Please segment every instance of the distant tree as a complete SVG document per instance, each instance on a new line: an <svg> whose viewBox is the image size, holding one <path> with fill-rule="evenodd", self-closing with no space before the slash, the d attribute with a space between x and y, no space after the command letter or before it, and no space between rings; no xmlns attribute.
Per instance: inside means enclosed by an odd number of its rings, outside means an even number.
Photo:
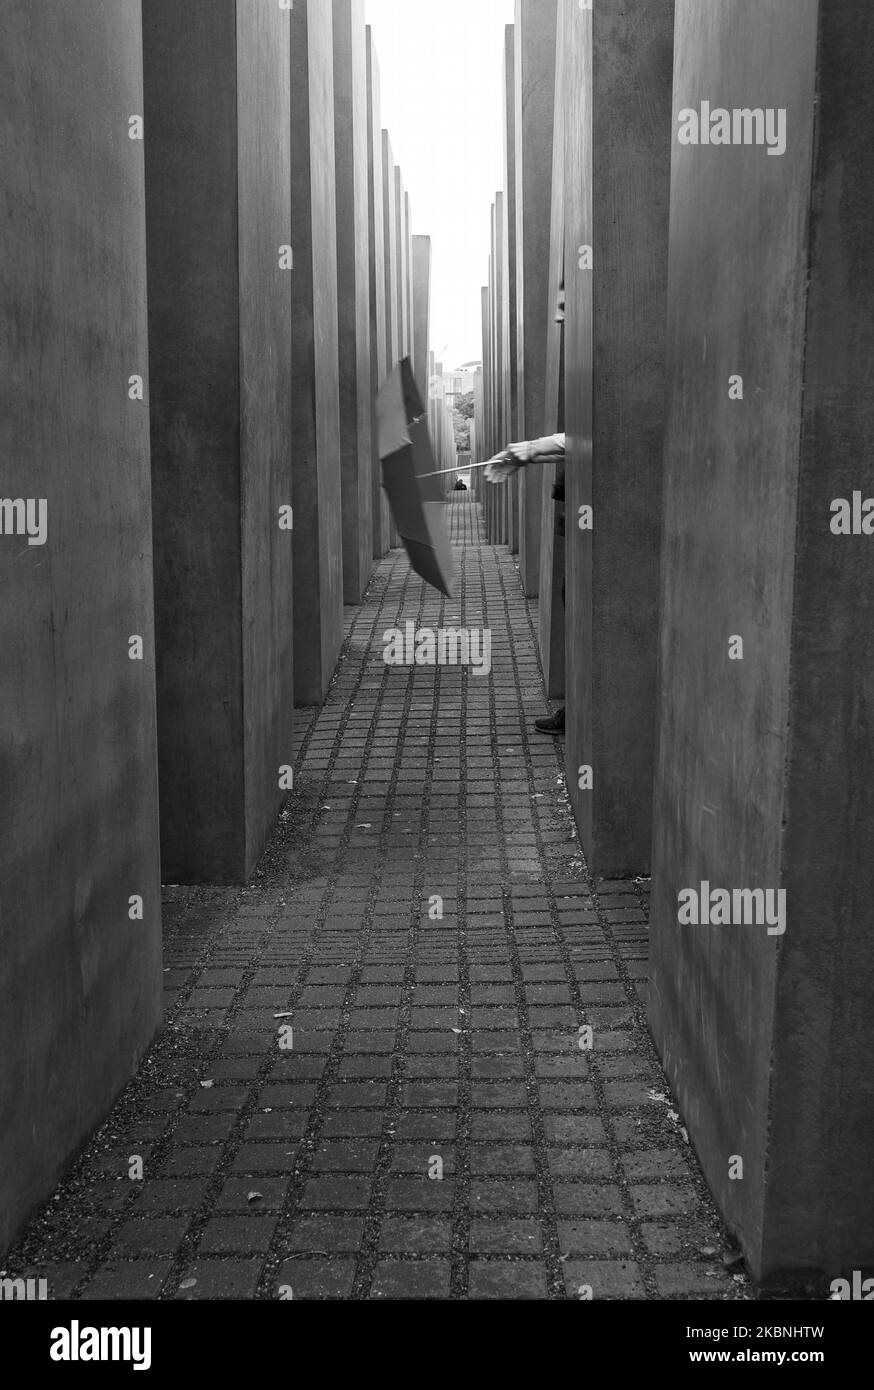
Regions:
<svg viewBox="0 0 874 1390"><path fill-rule="evenodd" d="M475 412L475 400L474 393L470 392L456 397L455 404L455 412L460 415L463 419L468 420L473 419Z"/></svg>

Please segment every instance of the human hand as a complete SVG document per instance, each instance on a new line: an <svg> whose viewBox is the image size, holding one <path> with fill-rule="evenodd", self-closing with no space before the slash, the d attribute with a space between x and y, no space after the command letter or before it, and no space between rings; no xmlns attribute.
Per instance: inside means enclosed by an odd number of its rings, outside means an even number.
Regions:
<svg viewBox="0 0 874 1390"><path fill-rule="evenodd" d="M502 484L517 473L522 465L508 450L498 455L487 464L484 471L486 480L493 484Z"/></svg>

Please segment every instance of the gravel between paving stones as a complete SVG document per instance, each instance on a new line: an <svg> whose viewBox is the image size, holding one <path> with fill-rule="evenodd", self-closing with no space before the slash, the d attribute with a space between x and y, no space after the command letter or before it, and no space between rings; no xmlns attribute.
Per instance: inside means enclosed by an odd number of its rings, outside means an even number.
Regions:
<svg viewBox="0 0 874 1390"><path fill-rule="evenodd" d="M379 564L362 608L349 611L343 656L323 710L298 712L295 787L251 885L241 890L165 889L166 1023L132 1082L5 1261L8 1271L47 1277L53 1298L276 1298L289 1286L295 1298L564 1299L590 1287L594 1299L743 1299L755 1296L741 1266L730 1265L729 1243L681 1128L645 1024L647 884L591 882L575 837L558 745L532 731L545 706L536 639L536 608L525 600L509 551L483 544L478 506L460 495L450 511L462 582L454 602L426 590L397 551ZM459 667L402 669L383 664L383 633L411 617L419 627L490 628L493 670L487 677ZM582 1025L594 1028L594 1051L579 1050ZM278 1045L282 1026L294 1027L292 1050Z"/></svg>

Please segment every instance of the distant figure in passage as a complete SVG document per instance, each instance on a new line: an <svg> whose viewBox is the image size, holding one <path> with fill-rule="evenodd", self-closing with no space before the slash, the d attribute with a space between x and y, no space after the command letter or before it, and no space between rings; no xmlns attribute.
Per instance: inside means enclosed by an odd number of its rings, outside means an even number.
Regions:
<svg viewBox="0 0 874 1390"><path fill-rule="evenodd" d="M454 486L453 490L457 492L462 491L466 492L468 489L462 478L458 477L456 482Z"/></svg>
<svg viewBox="0 0 874 1390"><path fill-rule="evenodd" d="M563 465L565 458L565 434L559 433L531 441L524 441L512 444L490 461L485 468L485 479L494 484L503 484L522 468L532 464L559 463L563 466L552 492L553 500L561 504L556 528L559 535L564 536L564 507L565 493ZM561 707L555 714L535 721L535 727L540 732L557 738L565 733L565 708ZM562 603L565 604L565 583L562 587Z"/></svg>

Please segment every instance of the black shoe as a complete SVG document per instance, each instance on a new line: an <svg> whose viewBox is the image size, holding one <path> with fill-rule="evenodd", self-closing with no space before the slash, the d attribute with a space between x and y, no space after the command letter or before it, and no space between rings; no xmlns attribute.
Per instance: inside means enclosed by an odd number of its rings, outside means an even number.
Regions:
<svg viewBox="0 0 874 1390"><path fill-rule="evenodd" d="M565 709L561 708L554 715L545 717L535 721L535 727L538 732L554 736L560 736L565 734Z"/></svg>

